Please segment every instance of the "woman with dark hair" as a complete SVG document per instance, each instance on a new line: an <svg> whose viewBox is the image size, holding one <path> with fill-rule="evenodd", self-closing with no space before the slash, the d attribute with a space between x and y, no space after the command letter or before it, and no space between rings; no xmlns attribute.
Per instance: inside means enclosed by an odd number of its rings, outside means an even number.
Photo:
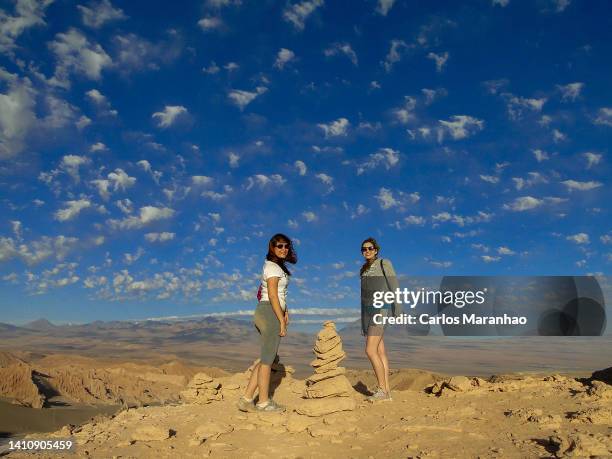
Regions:
<svg viewBox="0 0 612 459"><path fill-rule="evenodd" d="M254 316L254 324L261 336L261 349L260 362L254 367L244 395L238 400L238 408L242 411L251 411L274 412L285 411L285 408L269 398L269 391L271 366L277 356L281 337L285 336L289 318L286 302L287 287L291 274L287 268L286 263L296 264L297 258L290 239L283 234L278 233L271 238L268 245L268 252L264 263L260 286L257 296L259 301ZM259 388L258 397L258 404L254 403L255 390Z"/></svg>
<svg viewBox="0 0 612 459"><path fill-rule="evenodd" d="M395 272L390 261L378 257L380 246L373 237L364 240L361 245L361 252L364 258L364 263L360 269L361 289L361 318L362 332L366 337L366 345L365 352L371 363L378 382L378 389L367 399L371 401L391 401L389 381L389 364L383 336L385 325L380 323L383 317L395 316L399 315L399 306L395 304L385 304L381 309L373 307L373 291L393 291L399 287Z"/></svg>

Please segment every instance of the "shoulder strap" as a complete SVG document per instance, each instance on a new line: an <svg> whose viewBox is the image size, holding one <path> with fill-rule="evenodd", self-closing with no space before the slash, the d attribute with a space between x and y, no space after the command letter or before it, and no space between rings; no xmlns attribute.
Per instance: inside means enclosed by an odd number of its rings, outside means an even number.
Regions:
<svg viewBox="0 0 612 459"><path fill-rule="evenodd" d="M385 279L386 285L390 292L391 290L391 288L385 271L384 266L384 259L381 258L380 260L380 264L383 275Z"/></svg>

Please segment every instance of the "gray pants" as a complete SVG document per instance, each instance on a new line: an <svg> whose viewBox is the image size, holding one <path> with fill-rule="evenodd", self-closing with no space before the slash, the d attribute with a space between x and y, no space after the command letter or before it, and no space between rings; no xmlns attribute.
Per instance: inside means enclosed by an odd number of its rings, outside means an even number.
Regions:
<svg viewBox="0 0 612 459"><path fill-rule="evenodd" d="M281 337L279 336L280 330L280 322L275 314L269 301L262 301L258 303L254 316L254 324L261 336L261 352L260 359L261 363L269 365L273 363L278 351Z"/></svg>

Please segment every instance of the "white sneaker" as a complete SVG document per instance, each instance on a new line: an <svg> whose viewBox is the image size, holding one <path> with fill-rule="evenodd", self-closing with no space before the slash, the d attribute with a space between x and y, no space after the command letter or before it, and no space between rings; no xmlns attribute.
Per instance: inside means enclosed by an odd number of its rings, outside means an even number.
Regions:
<svg viewBox="0 0 612 459"><path fill-rule="evenodd" d="M371 402L382 401L392 401L390 394L385 391L381 388L379 387L377 391L366 399Z"/></svg>

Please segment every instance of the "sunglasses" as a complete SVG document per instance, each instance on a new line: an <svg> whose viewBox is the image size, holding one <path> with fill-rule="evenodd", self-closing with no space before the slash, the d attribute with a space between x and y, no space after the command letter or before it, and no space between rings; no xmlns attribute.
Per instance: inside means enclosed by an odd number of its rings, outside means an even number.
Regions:
<svg viewBox="0 0 612 459"><path fill-rule="evenodd" d="M361 248L361 252L366 252L375 251L376 249L375 247L371 246L367 247L363 247Z"/></svg>
<svg viewBox="0 0 612 459"><path fill-rule="evenodd" d="M285 248L289 249L290 248L290 244L288 243L279 243L275 245L275 248L281 249L285 249Z"/></svg>

